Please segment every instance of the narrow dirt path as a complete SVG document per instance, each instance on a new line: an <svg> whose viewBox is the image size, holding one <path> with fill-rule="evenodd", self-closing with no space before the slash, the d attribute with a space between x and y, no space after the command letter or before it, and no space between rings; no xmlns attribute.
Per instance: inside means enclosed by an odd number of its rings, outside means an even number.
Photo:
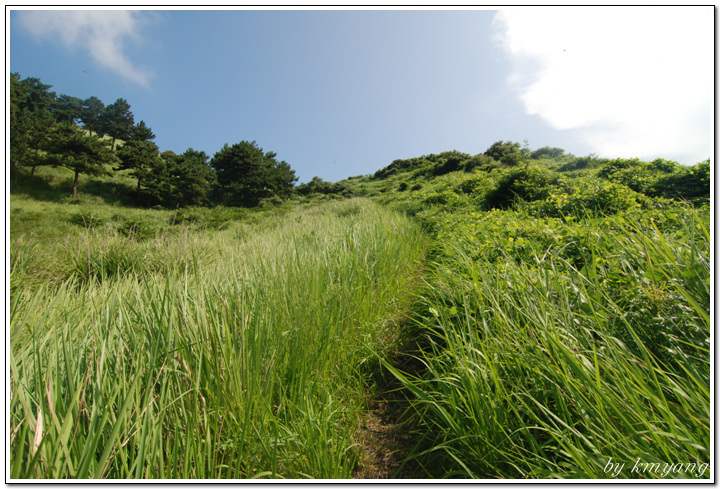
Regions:
<svg viewBox="0 0 720 489"><path fill-rule="evenodd" d="M389 401L383 400L374 400L370 406L370 410L363 418L361 422L359 443L361 443L364 453L354 477L358 479L398 479L413 478L407 466L401 468L401 464L414 445L410 435L405 432L398 420L402 413L398 412L399 406L393 407Z"/></svg>
<svg viewBox="0 0 720 489"><path fill-rule="evenodd" d="M356 442L362 447L360 459L353 474L353 479L419 479L428 477L415 460L405 461L418 444L418 433L410 427L407 411L410 405L402 384L381 362L377 362L369 379L368 392L369 399L367 410L361 417L356 436ZM411 339L406 328L411 324L412 308L416 297L409 292L406 299L400 306L396 318L385 325L389 332L385 345L395 345L381 354L389 364L401 371L418 373L421 367L412 354L416 349L415 341ZM412 286L408 290L415 290L422 286L422 278L425 268L423 264L418 269Z"/></svg>
<svg viewBox="0 0 720 489"><path fill-rule="evenodd" d="M418 432L412 428L407 411L410 404L401 383L380 363L372 378L373 384L369 392L371 399L368 403L368 409L361 418L355 441L362 446L362 455L352 478L359 479L420 479L428 477L413 459L406 463L406 459L418 445ZM401 346L399 351L393 352L386 360L401 371L413 371L417 368L401 351L405 349Z"/></svg>

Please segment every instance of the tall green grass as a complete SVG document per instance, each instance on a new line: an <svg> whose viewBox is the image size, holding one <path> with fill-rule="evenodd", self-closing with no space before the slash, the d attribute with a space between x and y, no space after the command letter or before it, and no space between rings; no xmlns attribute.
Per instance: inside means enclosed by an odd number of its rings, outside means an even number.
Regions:
<svg viewBox="0 0 720 489"><path fill-rule="evenodd" d="M662 230L643 214L584 221L588 236L571 261L562 252L568 245L547 248L528 260L519 260L499 243L501 257L471 253L467 244L444 243L444 258L435 264L423 294L418 297L415 334L420 346L416 354L422 368L407 373L385 363L410 393L412 417L426 436L415 457L430 476L465 478L710 478L711 469L690 471L710 462L710 234L707 216L688 208L671 229ZM612 470L608 464L626 464L621 470Z"/></svg>
<svg viewBox="0 0 720 489"><path fill-rule="evenodd" d="M404 217L366 201L346 201L275 216L257 224L234 223L222 231L177 233L138 241L107 229L88 228L69 240L58 259L57 283L24 285L33 272L26 256L44 251L28 246L14 255L19 272L13 275L10 305L10 478L151 478L350 478L361 451L354 440L359 416L364 407L364 383L377 351L386 348L387 326L416 278L425 243L417 226Z"/></svg>

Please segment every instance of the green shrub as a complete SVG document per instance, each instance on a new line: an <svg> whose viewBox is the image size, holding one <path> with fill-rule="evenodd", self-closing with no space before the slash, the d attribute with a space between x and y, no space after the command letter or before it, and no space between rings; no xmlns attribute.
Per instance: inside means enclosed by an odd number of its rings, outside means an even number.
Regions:
<svg viewBox="0 0 720 489"><path fill-rule="evenodd" d="M562 156L565 154L565 150L561 148L545 146L534 151L530 152L530 158L535 159L539 159L544 157L551 158L557 158Z"/></svg>
<svg viewBox="0 0 720 489"><path fill-rule="evenodd" d="M678 171L681 167L677 162L660 158L658 158L653 161L649 164L654 168L665 173L674 173Z"/></svg>
<svg viewBox="0 0 720 489"><path fill-rule="evenodd" d="M513 169L505 172L500 178L495 188L488 193L486 197L486 205L490 208L505 208L509 207L518 200L529 201L541 200L547 197L551 189L558 182L558 176L547 169L535 166Z"/></svg>
<svg viewBox="0 0 720 489"><path fill-rule="evenodd" d="M458 184L456 188L459 192L470 195L487 192L491 188L492 180L488 176L481 174L468 178Z"/></svg>
<svg viewBox="0 0 720 489"><path fill-rule="evenodd" d="M637 192L653 197L659 197L690 200L697 199L708 199L710 195L710 169L709 160L692 167L684 167L673 161L664 160L659 158L649 163L634 159L616 159L605 164L598 172L598 176L612 182L624 185Z"/></svg>
<svg viewBox="0 0 720 489"><path fill-rule="evenodd" d="M127 237L132 238L136 238L140 239L147 238L153 235L148 228L139 220L124 219L116 228L119 233Z"/></svg>
<svg viewBox="0 0 720 489"><path fill-rule="evenodd" d="M568 192L558 188L551 191L545 200L537 203L533 208L537 214L552 217L559 217L570 216L581 217L599 215L608 215L638 207L637 194L623 185L609 182L582 180Z"/></svg>
<svg viewBox="0 0 720 489"><path fill-rule="evenodd" d="M277 195L273 195L273 196L266 198L261 199L258 205L259 207L274 206L276 207L281 205L285 202L282 198Z"/></svg>
<svg viewBox="0 0 720 489"><path fill-rule="evenodd" d="M484 153L485 156L491 157L500 162L504 157L515 153L522 152L520 143L509 141L504 141L500 140L492 144Z"/></svg>
<svg viewBox="0 0 720 489"><path fill-rule="evenodd" d="M638 169L644 164L637 158L627 159L619 158L607 162L602 165L597 174L598 177L606 179L610 179L611 176L623 170Z"/></svg>
<svg viewBox="0 0 720 489"><path fill-rule="evenodd" d="M607 163L608 159L599 159L596 155L592 154L587 156L574 158L570 161L558 167L558 171L563 172L598 168Z"/></svg>
<svg viewBox="0 0 720 489"><path fill-rule="evenodd" d="M346 205L336 207L333 211L337 216L342 217L349 217L356 216L362 213L363 207L356 202L350 202Z"/></svg>
<svg viewBox="0 0 720 489"><path fill-rule="evenodd" d="M432 167L434 163L433 159L423 156L424 157L405 159L399 159L395 160L388 166L375 172L372 179L376 180L381 179L385 179L400 172L413 171L415 172L419 171L423 173L427 171Z"/></svg>
<svg viewBox="0 0 720 489"><path fill-rule="evenodd" d="M91 211L83 211L73 215L69 217L69 221L74 224L81 226L87 229L100 226L104 223L103 219L95 214Z"/></svg>
<svg viewBox="0 0 720 489"><path fill-rule="evenodd" d="M494 169L502 167L502 164L496 160L492 157L484 154L479 154L474 156L465 162L463 168L465 172L470 172L477 169L482 171L489 172Z"/></svg>
<svg viewBox="0 0 720 489"><path fill-rule="evenodd" d="M216 230L226 229L235 220L241 219L245 214L242 208L232 208L218 207L216 208L188 208L180 209L168 217L170 224L177 225L192 225L199 229Z"/></svg>
<svg viewBox="0 0 720 489"><path fill-rule="evenodd" d="M411 396L410 422L426 437L425 450L418 455L429 478L612 478L606 469L609 460L668 460L674 456L684 463L707 463L710 459L710 241L708 216L686 211L668 216L664 232L656 228L651 218L663 215L658 211L634 211L607 217L563 220L533 218L515 210L496 210L486 213L457 213L442 219L438 238L445 249L433 266L409 327L418 349L411 354L422 360L423 369L406 371L386 365ZM663 478L687 476L683 474L633 473L627 466L621 477ZM568 254L577 253L582 259L572 262ZM694 478L712 477L706 469Z"/></svg>
<svg viewBox="0 0 720 489"><path fill-rule="evenodd" d="M76 279L81 283L87 283L91 281L102 281L125 277L132 274L139 274L144 271L145 265L143 257L136 247L123 238L112 238L108 236L93 235L94 239L87 235L84 244L75 243L68 248L64 258L60 264L62 274L69 278Z"/></svg>
<svg viewBox="0 0 720 489"><path fill-rule="evenodd" d="M456 152L441 153L442 158L436 163L432 171L433 175L437 176L461 170L470 158L467 154Z"/></svg>
<svg viewBox="0 0 720 489"><path fill-rule="evenodd" d="M458 205L460 200L457 194L448 190L444 190L439 192L432 192L428 194L422 202L423 206L436 206L441 205L445 206L454 207Z"/></svg>
<svg viewBox="0 0 720 489"><path fill-rule="evenodd" d="M163 234L167 229L167 225L163 222L159 216L156 220L152 215L117 215L114 217L119 221L115 228L118 233L128 238L143 240L159 236Z"/></svg>
<svg viewBox="0 0 720 489"><path fill-rule="evenodd" d="M710 198L710 174L711 170L709 160L691 167L679 169L675 168L675 171L658 179L653 188L653 194L669 198L684 199Z"/></svg>

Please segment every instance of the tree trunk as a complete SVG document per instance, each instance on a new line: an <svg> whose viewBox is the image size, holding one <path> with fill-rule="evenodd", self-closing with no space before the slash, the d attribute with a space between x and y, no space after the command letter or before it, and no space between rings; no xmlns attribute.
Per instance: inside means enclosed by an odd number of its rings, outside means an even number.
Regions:
<svg viewBox="0 0 720 489"><path fill-rule="evenodd" d="M36 148L35 153L35 159L34 163L38 164L37 163L39 159L39 150L40 149ZM33 179L36 166L34 165L33 164L31 171L30 179L32 182L32 178Z"/></svg>
<svg viewBox="0 0 720 489"><path fill-rule="evenodd" d="M77 188L79 176L79 172L77 170L75 173L73 191L72 198L75 199L77 199Z"/></svg>

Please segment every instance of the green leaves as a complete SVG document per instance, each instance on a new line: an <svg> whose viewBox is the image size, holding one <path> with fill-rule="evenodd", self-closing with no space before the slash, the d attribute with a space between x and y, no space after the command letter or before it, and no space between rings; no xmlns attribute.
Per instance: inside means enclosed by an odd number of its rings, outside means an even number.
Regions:
<svg viewBox="0 0 720 489"><path fill-rule="evenodd" d="M117 139L128 140L133 133L134 125L134 116L130 110L130 104L124 98L118 98L115 102L105 107L100 116L100 124L104 133L112 136L112 145L114 146Z"/></svg>
<svg viewBox="0 0 720 489"><path fill-rule="evenodd" d="M581 218L615 214L619 212L639 208L638 194L623 185L589 178L576 180L568 189L556 188L551 190L546 199L530 208L536 215L567 218L569 216Z"/></svg>
<svg viewBox="0 0 720 489"><path fill-rule="evenodd" d="M161 172L163 162L161 161L159 150L156 144L151 141L145 140L129 140L117 149L116 153L122 164L115 170L132 170L129 174L138 179L138 192L143 184Z"/></svg>
<svg viewBox="0 0 720 489"><path fill-rule="evenodd" d="M294 172L286 162L282 161L278 162L275 158L276 154L272 152L265 153L255 142L242 141L232 146L226 145L214 155L210 163L217 173L217 180L223 194L222 199L228 204L250 207L258 205L262 199L275 195L281 197L288 197L297 179Z"/></svg>
<svg viewBox="0 0 720 489"><path fill-rule="evenodd" d="M539 186L523 186L531 180L523 169L503 170L476 183L495 182L494 188L516 188L514 195L529 200L546 190L538 200L483 212L473 199L477 177L448 175L426 184L427 190L395 196L396 205L412 210L434 235L433 262L410 335L420 347L413 355L423 363L419 374L387 367L411 395L412 420L427 439L419 461L432 477L571 478L605 478L604 466L610 456L614 460L707 461L709 442L709 210L657 202L657 207L643 208L650 200L621 184L589 177L542 180L543 174L554 178L551 170L537 171ZM451 207L435 199L454 188L458 205ZM658 162L665 170L673 172L673 166Z"/></svg>
<svg viewBox="0 0 720 489"><path fill-rule="evenodd" d="M119 163L119 159L107 145L105 141L93 136L86 135L84 131L68 123L63 123L55 126L51 134L50 139L45 147L47 153L43 159L43 164L57 166L61 166L73 171L75 175L73 189L73 198L77 198L77 187L79 174L85 174L94 176L111 175L107 167Z"/></svg>
<svg viewBox="0 0 720 489"><path fill-rule="evenodd" d="M686 200L702 198L707 199L710 195L710 172L709 159L692 167L685 167L673 161L668 161L660 158L650 162L643 162L637 159L617 159L605 163L598 172L599 177L625 186L637 192L653 197L661 197Z"/></svg>

